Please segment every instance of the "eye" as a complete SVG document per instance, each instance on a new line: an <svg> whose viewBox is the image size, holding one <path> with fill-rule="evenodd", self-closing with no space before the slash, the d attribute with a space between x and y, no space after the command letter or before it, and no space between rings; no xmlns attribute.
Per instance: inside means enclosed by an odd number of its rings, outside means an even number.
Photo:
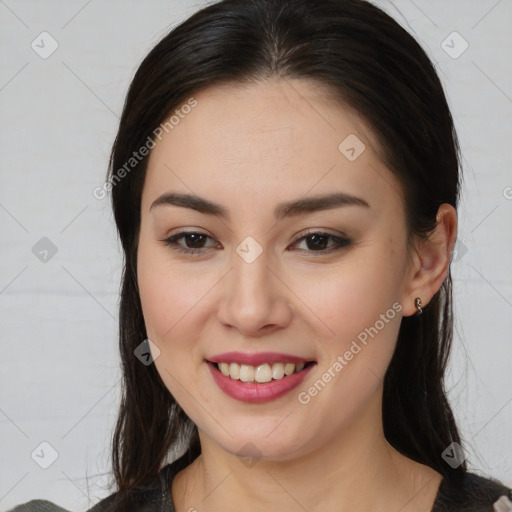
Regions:
<svg viewBox="0 0 512 512"><path fill-rule="evenodd" d="M308 249L313 248L313 250L309 250L306 252L315 252L324 254L333 252L341 249L351 244L351 240L344 236L335 236L327 232L315 231L306 233L296 240L292 245L296 244L299 242L305 242ZM333 243L330 248L326 248L330 239Z"/></svg>
<svg viewBox="0 0 512 512"><path fill-rule="evenodd" d="M350 245L351 240L343 236L335 236L326 232L316 231L312 231L296 239L291 245L295 245L301 242L306 242L307 249L306 252L314 252L324 254L336 251ZM213 239L209 236L200 232L179 232L160 241L179 253L183 253L193 255L199 255L203 253L203 249L208 249L204 245L207 239ZM183 239L185 242L185 247L178 242ZM334 242L329 246L329 241ZM213 245L219 247L218 243Z"/></svg>
<svg viewBox="0 0 512 512"><path fill-rule="evenodd" d="M171 246L175 250L180 253L184 253L194 255L198 255L202 252L203 244L205 240L211 238L207 235L199 232L180 232L162 240L160 240L166 244L164 245ZM184 247L178 244L178 240L183 239L191 243L192 247L186 246L188 247Z"/></svg>

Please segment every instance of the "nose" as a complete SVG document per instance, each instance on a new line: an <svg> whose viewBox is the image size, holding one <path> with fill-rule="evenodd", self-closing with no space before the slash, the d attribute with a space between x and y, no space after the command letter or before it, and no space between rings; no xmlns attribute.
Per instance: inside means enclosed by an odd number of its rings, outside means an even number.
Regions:
<svg viewBox="0 0 512 512"><path fill-rule="evenodd" d="M218 311L218 320L226 326L239 331L245 336L260 336L286 327L291 322L293 314L291 303L293 294L279 275L278 271L270 266L264 250L254 261L250 262L245 260L236 253L233 254L233 260L232 269L223 280L221 301Z"/></svg>

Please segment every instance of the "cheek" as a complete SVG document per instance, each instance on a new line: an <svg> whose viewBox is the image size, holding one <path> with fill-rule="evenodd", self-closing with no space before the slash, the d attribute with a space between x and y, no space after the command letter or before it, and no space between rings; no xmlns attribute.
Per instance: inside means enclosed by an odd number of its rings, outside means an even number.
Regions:
<svg viewBox="0 0 512 512"><path fill-rule="evenodd" d="M150 242L146 242L142 235L138 253L137 276L141 303L148 336L164 344L166 339L175 338L175 334L182 329L181 325L186 321L186 315L192 311L198 304L198 297L204 294L204 283L200 283L177 268L172 268L170 264L171 259L166 257L165 250L153 248Z"/></svg>
<svg viewBox="0 0 512 512"><path fill-rule="evenodd" d="M325 379L334 382L328 393L333 401L348 408L356 408L372 394L384 376L394 351L401 320L400 288L402 280L400 262L395 258L391 244L375 243L358 252L357 257L349 258L328 275L303 273L294 289L300 297L304 297L315 325L320 326L318 331L325 334L317 339L322 362L318 379L326 372Z"/></svg>
<svg viewBox="0 0 512 512"><path fill-rule="evenodd" d="M169 261L165 256L165 251L149 249L150 245L141 243L138 254L138 281L141 304L148 338L159 347L160 353L154 363L162 381L177 401L189 411L194 406L186 390L196 389L200 377L196 367L203 361L195 356L196 347L193 334L197 331L198 319L197 315L201 308L200 297L205 294L204 284L177 270L169 267Z"/></svg>
<svg viewBox="0 0 512 512"><path fill-rule="evenodd" d="M315 378L308 388L302 388L301 403L308 402L310 409L316 411L312 416L327 418L335 431L342 424L347 426L364 411L382 383L388 366L393 355L401 321L401 305L396 299L392 283L384 278L378 279L379 274L365 265L365 272L358 273L340 274L338 283L331 283L322 287L322 294L316 297L316 311L329 328L329 335L318 338L318 346L321 359Z"/></svg>
<svg viewBox="0 0 512 512"><path fill-rule="evenodd" d="M138 254L138 281L140 298L148 338L158 346L161 355L155 360L156 368L167 387L178 400L187 400L186 392L182 397L180 384L193 388L198 377L198 370L205 372L203 357L198 339L204 330L211 312L209 309L208 294L219 280L216 273L207 270L203 272L195 265L181 265L168 255L167 251L153 245L142 236Z"/></svg>
<svg viewBox="0 0 512 512"><path fill-rule="evenodd" d="M338 340L343 339L347 340L356 335L364 328L374 324L376 320L392 306L399 296L400 285L396 269L386 268L386 263L380 256L383 252L371 249L376 255L370 255L370 250L364 257L354 257L336 268L330 268L328 272L303 272L287 281L293 283L291 287L295 293L307 307L302 310L309 315L311 325L317 325L319 331L325 333L325 339Z"/></svg>

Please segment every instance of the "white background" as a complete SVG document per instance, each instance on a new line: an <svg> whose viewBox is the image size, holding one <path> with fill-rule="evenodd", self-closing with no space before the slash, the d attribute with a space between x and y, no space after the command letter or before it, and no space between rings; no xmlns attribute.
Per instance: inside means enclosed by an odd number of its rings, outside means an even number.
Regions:
<svg viewBox="0 0 512 512"><path fill-rule="evenodd" d="M142 58L170 28L206 3L181 0L124 1L76 0L70 1L0 0L1 52L0 89L0 344L0 511L34 498L46 498L74 511L84 510L110 493L104 488L110 468L109 445L117 411L120 372L117 345L117 306L121 259L108 199L95 200L91 191L104 182L108 158L129 82ZM465 176L460 209L458 253L452 265L455 285L456 336L447 384L464 440L470 468L512 485L512 335L512 174L511 170L512 120L512 0L398 0L377 2L417 38L435 62L446 90L461 141ZM30 454L45 440L58 452L58 459L47 469L40 468ZM43 60L30 45L44 30L58 42L58 50ZM459 58L451 58L440 45L455 30L470 46ZM44 264L31 251L42 237L49 237L58 252ZM457 52L464 42L452 37L447 43Z"/></svg>

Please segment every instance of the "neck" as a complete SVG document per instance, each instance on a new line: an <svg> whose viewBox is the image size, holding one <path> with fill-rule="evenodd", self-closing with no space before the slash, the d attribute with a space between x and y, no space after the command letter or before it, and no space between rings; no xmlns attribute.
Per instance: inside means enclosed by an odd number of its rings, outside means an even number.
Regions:
<svg viewBox="0 0 512 512"><path fill-rule="evenodd" d="M293 459L282 461L260 459L251 461L243 460L225 450L217 443L200 431L202 453L190 466L178 474L173 483L172 493L177 512L206 509L210 511L231 511L243 509L248 512L275 510L292 510L314 512L338 512L343 511L374 512L377 506L380 511L430 512L441 480L439 473L400 454L385 439L381 422L369 421L377 412L380 418L381 402L377 401L373 408L367 408L363 416L333 439L324 439L319 447Z"/></svg>

